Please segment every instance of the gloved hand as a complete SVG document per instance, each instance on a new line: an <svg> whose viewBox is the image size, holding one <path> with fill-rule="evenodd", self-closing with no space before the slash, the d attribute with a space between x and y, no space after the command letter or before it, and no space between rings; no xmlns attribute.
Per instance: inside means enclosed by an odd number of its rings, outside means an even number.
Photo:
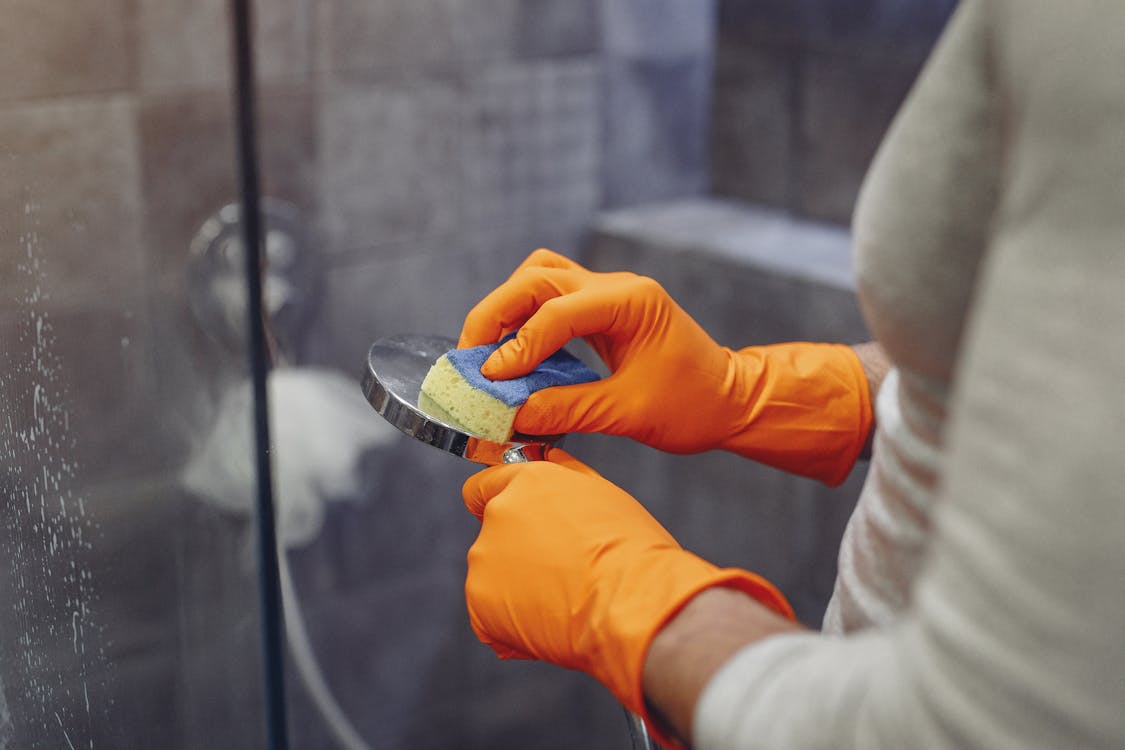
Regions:
<svg viewBox="0 0 1125 750"><path fill-rule="evenodd" d="M584 337L611 370L612 376L593 383L544 389L532 395L516 416L514 427L521 433L536 435L595 432L627 436L659 449L682 454L722 448L772 466L834 485L846 478L866 440L873 419L868 387L859 359L847 345L800 343L750 347L736 352L717 344L654 280L629 273L595 273L556 253L541 248L530 255L505 282L472 309L464 322L459 347L493 343L518 328L517 338L498 349L482 367L482 374L496 381L526 374L574 337Z"/></svg>
<svg viewBox="0 0 1125 750"><path fill-rule="evenodd" d="M784 597L766 580L740 569L721 569L684 550L636 500L561 450L552 448L548 461L492 466L469 478L463 488L464 503L482 522L481 532L469 551L466 597L473 632L502 658L534 658L585 672L602 682L628 709L645 716L642 680L644 662L651 640L663 625L697 593L712 586L728 586L742 591L791 619L792 611Z"/></svg>

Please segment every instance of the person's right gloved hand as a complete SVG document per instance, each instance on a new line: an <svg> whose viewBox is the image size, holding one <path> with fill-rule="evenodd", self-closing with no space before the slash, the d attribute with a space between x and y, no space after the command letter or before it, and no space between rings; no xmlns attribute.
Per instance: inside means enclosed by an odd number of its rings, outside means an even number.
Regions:
<svg viewBox="0 0 1125 750"><path fill-rule="evenodd" d="M788 620L795 616L782 592L756 574L736 568L723 569L685 550L638 501L562 450L549 448L544 461L498 465L480 471L465 482L462 493L466 506L483 524L469 552L465 594L472 630L502 658L537 659L588 673L606 686L627 708L648 718L642 685L645 660L655 635L694 597L708 588L723 587L740 591Z"/></svg>
<svg viewBox="0 0 1125 750"><path fill-rule="evenodd" d="M787 471L835 484L845 479L866 441L872 418L868 387L860 362L850 347L833 344L797 343L752 347L735 352L718 344L653 280L627 272L597 273L547 249L533 251L507 281L482 300L466 317L458 346L466 347L495 342L514 330L518 334L486 360L481 373L495 381L525 375L574 337L584 337L613 373L595 383L548 388L533 394L516 415L515 428L521 433L543 435L576 432L599 432L629 437L675 454L725 449Z"/></svg>

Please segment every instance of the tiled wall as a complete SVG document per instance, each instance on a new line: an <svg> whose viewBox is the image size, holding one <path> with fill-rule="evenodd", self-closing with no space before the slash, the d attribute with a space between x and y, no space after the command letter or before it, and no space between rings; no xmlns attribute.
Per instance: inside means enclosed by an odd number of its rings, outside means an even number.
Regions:
<svg viewBox="0 0 1125 750"><path fill-rule="evenodd" d="M855 198L870 159L957 0L720 0L712 148L713 184L717 194L784 208L798 215L848 224Z"/></svg>
<svg viewBox="0 0 1125 750"><path fill-rule="evenodd" d="M58 747L70 742L123 747L254 747L262 744L255 570L249 518L200 503L177 479L245 370L243 353L221 348L194 322L185 290L189 243L204 220L236 195L228 69L229 32L226 0L107 0L95 5L0 0L0 278L13 293L0 297L7 502L35 484L46 458L27 442L38 416L34 362L57 356L50 390L63 438L52 432L48 501L61 491L82 500L90 528L81 545L54 551L50 534L71 524L57 509L40 525L30 512L4 516L0 598L27 602L0 626L0 747ZM633 0L280 0L256 3L263 193L298 206L312 235L324 291L299 347L299 363L327 365L354 376L371 339L406 330L454 334L465 311L532 248L543 244L577 254L596 210L700 192L707 185L707 136L713 5ZM463 609L464 554L477 523L460 506L458 487L471 468L419 445L399 442L365 457L363 496L334 506L315 542L289 554L315 648L345 709L376 748L621 747L625 722L606 692L583 677L540 665L500 663L470 635ZM294 747L333 746L298 680L290 685ZM65 574L72 562L84 575L55 589L33 582ZM47 556L23 555L29 540L46 544ZM71 602L89 605L82 619L72 619ZM77 660L79 642L97 656Z"/></svg>
<svg viewBox="0 0 1125 750"><path fill-rule="evenodd" d="M368 342L376 336L409 330L455 334L464 312L534 247L543 245L578 254L589 219L600 208L699 193L707 187L707 137L713 34L711 3L649 3L632 0L591 1L535 0L360 2L325 3L318 9L320 38L325 39L313 85L317 91L318 195L329 286L315 339L308 342L308 360L346 366L361 359ZM398 291L406 284L414 291L407 305Z"/></svg>

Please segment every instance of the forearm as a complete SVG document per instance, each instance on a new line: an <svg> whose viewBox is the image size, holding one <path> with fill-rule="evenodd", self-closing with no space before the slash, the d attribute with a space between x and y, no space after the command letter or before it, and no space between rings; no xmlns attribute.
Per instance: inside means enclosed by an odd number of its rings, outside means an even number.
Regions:
<svg viewBox="0 0 1125 750"><path fill-rule="evenodd" d="M643 676L645 696L653 710L679 738L689 738L695 705L708 682L725 662L744 647L774 634L803 629L799 624L789 621L741 592L725 588L712 588L701 593L689 602L654 638L647 654Z"/></svg>

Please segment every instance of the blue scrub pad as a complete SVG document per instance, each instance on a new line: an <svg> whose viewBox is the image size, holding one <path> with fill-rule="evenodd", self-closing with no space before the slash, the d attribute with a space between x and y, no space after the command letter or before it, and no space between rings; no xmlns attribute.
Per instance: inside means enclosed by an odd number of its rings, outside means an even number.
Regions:
<svg viewBox="0 0 1125 750"><path fill-rule="evenodd" d="M532 393L547 387L593 382L600 376L575 357L562 350L555 353L529 374L509 380L492 381L482 375L480 369L489 356L506 340L499 343L449 351L436 362L421 386L422 393L461 426L474 434L496 442L504 442L510 438L515 414Z"/></svg>
<svg viewBox="0 0 1125 750"><path fill-rule="evenodd" d="M484 392L510 406L521 406L531 394L544 388L561 385L570 385L591 382L599 379L599 375L581 361L564 350L560 350L547 359L529 374L509 380L491 380L483 376L480 370L486 360L503 342L464 349L453 349L445 355L453 366L471 387Z"/></svg>

